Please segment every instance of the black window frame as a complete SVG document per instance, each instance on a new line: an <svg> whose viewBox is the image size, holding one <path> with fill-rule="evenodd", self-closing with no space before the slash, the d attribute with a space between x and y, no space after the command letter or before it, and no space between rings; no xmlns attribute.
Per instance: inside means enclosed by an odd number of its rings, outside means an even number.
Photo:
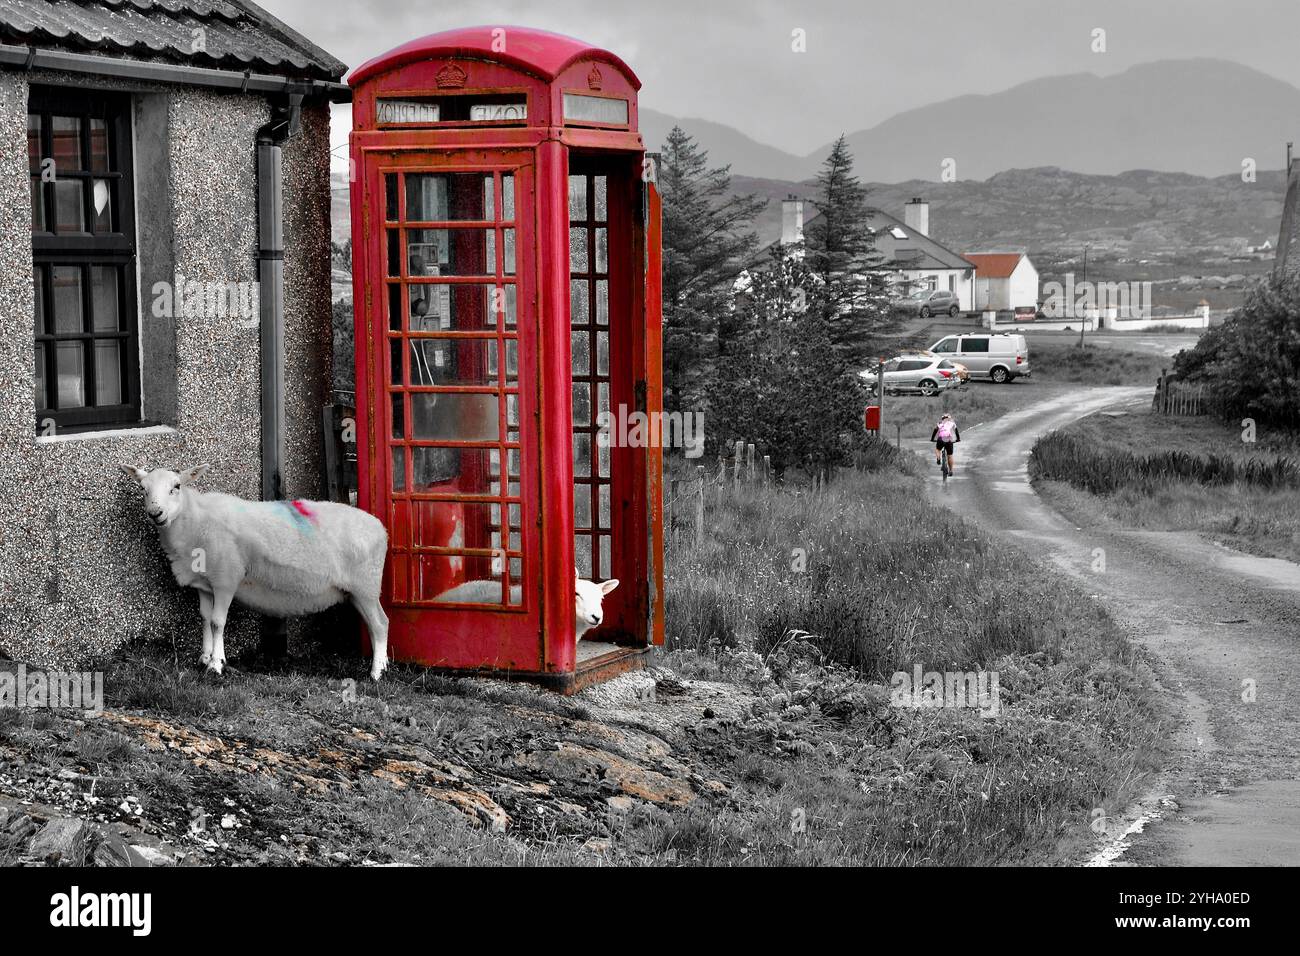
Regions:
<svg viewBox="0 0 1300 956"><path fill-rule="evenodd" d="M87 231L59 233L53 182L44 182L40 167L30 174L32 187L43 189L46 232L32 231L33 278L42 277L43 324L34 330L33 362L37 344L44 344L44 397L35 410L36 433L45 433L45 422L52 419L58 432L70 432L141 425L141 369L136 265L137 260L131 115L133 101L128 93L32 86L26 113L42 115L40 161L53 156L52 115L78 117L81 122L81 170L56 172L56 178L75 178L82 183L83 225ZM56 332L53 292L53 269L58 266L81 267L81 332ZM84 341L83 406L58 408L57 342ZM119 324L116 333L94 330L92 269L95 265L116 268ZM119 340L121 403L95 406L98 356L95 341ZM110 232L93 233L93 192L95 180L107 180L110 191L110 209L117 215ZM90 120L103 119L107 136L108 171L92 169Z"/></svg>

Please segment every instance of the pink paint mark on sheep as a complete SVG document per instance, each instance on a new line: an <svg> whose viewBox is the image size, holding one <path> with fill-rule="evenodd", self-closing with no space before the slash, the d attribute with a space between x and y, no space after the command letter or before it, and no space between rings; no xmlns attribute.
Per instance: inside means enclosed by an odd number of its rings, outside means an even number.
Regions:
<svg viewBox="0 0 1300 956"><path fill-rule="evenodd" d="M291 504L294 509L305 518L310 520L314 518L314 513L308 508L306 503L300 500L294 500Z"/></svg>

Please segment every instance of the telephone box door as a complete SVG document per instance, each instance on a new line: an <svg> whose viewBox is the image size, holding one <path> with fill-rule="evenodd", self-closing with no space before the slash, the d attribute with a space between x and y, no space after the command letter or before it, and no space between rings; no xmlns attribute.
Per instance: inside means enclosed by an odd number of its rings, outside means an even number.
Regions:
<svg viewBox="0 0 1300 956"><path fill-rule="evenodd" d="M538 513L537 338L533 213L534 165L531 150L366 151L364 163L365 329L357 328L358 440L368 451L366 472L360 476L359 505L382 519L391 535L383 598L390 617L390 654L396 659L447 667L537 671L542 664Z"/></svg>

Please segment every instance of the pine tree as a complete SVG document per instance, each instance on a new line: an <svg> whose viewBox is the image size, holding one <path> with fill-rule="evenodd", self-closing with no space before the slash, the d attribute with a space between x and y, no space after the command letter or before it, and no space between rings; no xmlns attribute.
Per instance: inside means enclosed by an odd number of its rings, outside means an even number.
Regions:
<svg viewBox="0 0 1300 956"><path fill-rule="evenodd" d="M663 147L656 180L663 199L663 281L665 406L669 411L703 410L708 384L716 368L719 328L731 309L735 278L755 249L756 237L749 224L767 201L757 197L731 195L729 167L709 168L707 154L681 128L674 127Z"/></svg>
<svg viewBox="0 0 1300 956"><path fill-rule="evenodd" d="M889 313L888 282L881 268L885 259L876 249L874 236L869 225L868 193L853 173L854 160L842 134L828 155L818 176L817 216L810 221L806 236L809 266L823 281L822 316L833 347L849 364L865 365L869 352L867 347L870 334L881 329Z"/></svg>

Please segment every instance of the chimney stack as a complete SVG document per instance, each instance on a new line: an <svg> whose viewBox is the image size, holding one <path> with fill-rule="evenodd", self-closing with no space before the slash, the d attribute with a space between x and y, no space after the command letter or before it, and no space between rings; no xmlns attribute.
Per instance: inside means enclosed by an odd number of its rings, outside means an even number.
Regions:
<svg viewBox="0 0 1300 956"><path fill-rule="evenodd" d="M782 203L782 222L781 245L790 245L802 242L804 237L803 230L804 217L803 212L803 201L790 194Z"/></svg>
<svg viewBox="0 0 1300 956"><path fill-rule="evenodd" d="M904 222L912 230L925 236L929 236L929 203L919 197L914 197L904 206Z"/></svg>

